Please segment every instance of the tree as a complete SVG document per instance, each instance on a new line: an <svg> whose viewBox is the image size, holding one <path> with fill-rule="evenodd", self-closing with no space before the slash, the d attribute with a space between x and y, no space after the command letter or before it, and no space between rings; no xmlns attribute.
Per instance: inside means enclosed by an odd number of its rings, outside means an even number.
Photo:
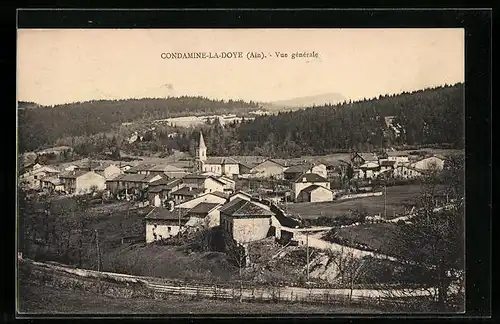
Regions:
<svg viewBox="0 0 500 324"><path fill-rule="evenodd" d="M248 257L249 257L247 249L248 249L248 244L238 243L232 239L227 236L229 235L224 235L225 245L226 249L226 253L231 260L237 265L238 269L238 273L240 285L240 302L242 302L242 293L243 289L242 274L243 270L246 266L248 261Z"/></svg>
<svg viewBox="0 0 500 324"><path fill-rule="evenodd" d="M452 289L455 284L461 285L463 280L464 262L464 217L465 213L463 201L463 178L459 176L463 173L463 164L457 163L452 166L447 175L432 171L424 178L424 189L420 198L419 208L416 214L411 220L410 224L401 225L396 238L401 249L400 256L409 262L416 263L422 269L412 279L427 286L435 287L437 305L442 309L450 308L450 293L455 294ZM443 191L456 194L451 204L447 204L441 197ZM447 179L445 183L441 180L443 176ZM445 189L440 189L443 185Z"/></svg>

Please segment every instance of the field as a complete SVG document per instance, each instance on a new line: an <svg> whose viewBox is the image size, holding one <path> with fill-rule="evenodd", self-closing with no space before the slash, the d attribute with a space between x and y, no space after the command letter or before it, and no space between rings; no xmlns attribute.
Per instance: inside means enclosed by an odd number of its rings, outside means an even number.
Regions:
<svg viewBox="0 0 500 324"><path fill-rule="evenodd" d="M370 216L379 213L383 216L384 210L384 196L379 196L369 197L344 201L338 201L314 203L299 203L289 204L287 207L288 212L294 214L299 214L302 218L307 219L315 218L323 216L336 217L343 215L349 214L351 210L365 210ZM403 186L387 187L387 218L393 218L395 214L399 214L404 212L405 208L409 208L414 202L416 197L420 192L422 188L418 185L407 185Z"/></svg>
<svg viewBox="0 0 500 324"><path fill-rule="evenodd" d="M116 298L105 296L90 292L77 291L57 289L49 286L43 286L33 282L26 282L20 281L18 309L20 313L29 314L148 314L166 315L171 314L239 314L243 313L254 314L287 314L314 313L318 314L359 313L381 313L381 311L374 308L355 306L317 305L254 303L238 303L215 300L193 300L173 296L167 300L155 300L143 298Z"/></svg>
<svg viewBox="0 0 500 324"><path fill-rule="evenodd" d="M369 246L382 252L391 255L395 255L399 254L397 241L398 225L393 223L377 223L379 224L360 225L358 226L346 227L338 229L337 235L342 238Z"/></svg>

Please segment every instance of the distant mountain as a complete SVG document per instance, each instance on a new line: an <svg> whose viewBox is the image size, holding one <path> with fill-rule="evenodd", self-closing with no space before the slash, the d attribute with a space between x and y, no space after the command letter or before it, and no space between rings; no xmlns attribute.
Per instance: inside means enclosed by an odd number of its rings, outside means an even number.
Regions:
<svg viewBox="0 0 500 324"><path fill-rule="evenodd" d="M263 108L269 110L295 110L297 109L315 106L323 106L329 104L335 105L336 104L344 101L346 98L342 95L338 93L327 93L323 94L302 97L298 97L286 100L282 100L265 103L261 103Z"/></svg>

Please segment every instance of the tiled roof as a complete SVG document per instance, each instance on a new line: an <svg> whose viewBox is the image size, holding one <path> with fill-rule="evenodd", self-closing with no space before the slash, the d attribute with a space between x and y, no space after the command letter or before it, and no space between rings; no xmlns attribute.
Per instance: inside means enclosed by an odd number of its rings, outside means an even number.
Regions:
<svg viewBox="0 0 500 324"><path fill-rule="evenodd" d="M219 191L216 191L208 193L211 194L221 198L226 198L228 197L227 194L224 193Z"/></svg>
<svg viewBox="0 0 500 324"><path fill-rule="evenodd" d="M67 173L63 174L62 174L58 177L62 178L66 178L73 179L81 176L85 174L91 172L87 170L79 170L77 171L71 171Z"/></svg>
<svg viewBox="0 0 500 324"><path fill-rule="evenodd" d="M332 191L331 190L323 186L315 185L311 185L307 187L301 190L301 191L309 193L315 190L316 189L320 188L324 188L324 189L328 190Z"/></svg>
<svg viewBox="0 0 500 324"><path fill-rule="evenodd" d="M135 174L130 174L124 173L126 174L121 174L111 179L107 180L108 182L112 181L135 182L140 182L144 183L148 182L156 176L156 175Z"/></svg>
<svg viewBox="0 0 500 324"><path fill-rule="evenodd" d="M191 191L189 187L183 187L171 193L173 195L191 196L195 196L203 193L205 191L201 188L192 188Z"/></svg>
<svg viewBox="0 0 500 324"><path fill-rule="evenodd" d="M310 163L306 163L308 164L301 164L292 166L288 168L283 172L287 173L298 173L305 172L312 168L314 164Z"/></svg>
<svg viewBox="0 0 500 324"><path fill-rule="evenodd" d="M275 214L270 211L259 206L251 201L246 200L239 198L237 198L229 202L222 207L220 211L227 215L234 217L249 217L254 216L258 217L267 216L272 216Z"/></svg>
<svg viewBox="0 0 500 324"><path fill-rule="evenodd" d="M206 161L203 163L208 164L241 164L241 163L233 158L229 157L208 157Z"/></svg>
<svg viewBox="0 0 500 324"><path fill-rule="evenodd" d="M163 207L156 207L151 210L145 217L145 219L150 219L173 220L178 221L180 215L181 219L181 223L184 223L188 221L189 217L187 217L187 215L186 211L180 210L181 209L171 211L167 208Z"/></svg>
<svg viewBox="0 0 500 324"><path fill-rule="evenodd" d="M170 189L176 186L181 183L182 183L182 180L180 179L172 179L162 178L158 180L156 180L150 183L150 186L163 186L167 188L168 189Z"/></svg>
<svg viewBox="0 0 500 324"><path fill-rule="evenodd" d="M213 210L215 208L221 204L216 203L212 203L202 202L200 203L191 209L189 210L189 214L206 214Z"/></svg>
<svg viewBox="0 0 500 324"><path fill-rule="evenodd" d="M303 180L305 177L306 181L305 182L311 182L311 183L318 182L328 182L328 180L321 176L317 174L313 173L303 173L294 180L295 183L302 182L304 182Z"/></svg>
<svg viewBox="0 0 500 324"><path fill-rule="evenodd" d="M394 166L394 165L396 161L394 161L384 160L380 162L380 166Z"/></svg>

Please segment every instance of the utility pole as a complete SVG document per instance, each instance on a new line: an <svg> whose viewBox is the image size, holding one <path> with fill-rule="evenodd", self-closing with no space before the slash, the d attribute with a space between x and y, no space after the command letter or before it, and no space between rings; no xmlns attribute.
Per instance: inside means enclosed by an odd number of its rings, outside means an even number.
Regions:
<svg viewBox="0 0 500 324"><path fill-rule="evenodd" d="M386 204L387 200L386 198L387 194L387 184L384 184L384 219L387 219L387 208Z"/></svg>
<svg viewBox="0 0 500 324"><path fill-rule="evenodd" d="M179 230L180 232L181 222L181 215L180 210L181 209L177 208L178 212L178 222Z"/></svg>
<svg viewBox="0 0 500 324"><path fill-rule="evenodd" d="M307 282L309 282L309 247L308 240L309 232L306 232L306 248L307 264Z"/></svg>
<svg viewBox="0 0 500 324"><path fill-rule="evenodd" d="M96 236L96 241L97 259L97 271L100 272L100 258L99 247L98 232L99 231L95 230ZM98 291L100 294L100 279L99 275L97 279L98 285Z"/></svg>
<svg viewBox="0 0 500 324"><path fill-rule="evenodd" d="M98 232L99 231L95 230L96 238L96 243L97 259L97 271L100 271L100 258L99 243Z"/></svg>

